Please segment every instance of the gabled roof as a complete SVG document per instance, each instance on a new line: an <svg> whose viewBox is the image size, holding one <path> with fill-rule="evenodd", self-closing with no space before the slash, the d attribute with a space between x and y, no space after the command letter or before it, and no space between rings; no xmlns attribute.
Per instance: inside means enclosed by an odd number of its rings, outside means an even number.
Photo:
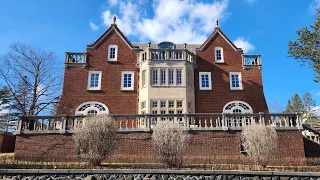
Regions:
<svg viewBox="0 0 320 180"><path fill-rule="evenodd" d="M112 23L108 30L106 30L104 34L100 36L97 40L89 45L87 45L88 48L92 48L94 49L101 44L108 35L114 31L120 36L123 41L127 44L130 49L135 49L139 47L137 47L132 45L130 41L127 38L120 30L114 22L113 25Z"/></svg>
<svg viewBox="0 0 320 180"><path fill-rule="evenodd" d="M195 50L197 51L201 51L207 47L210 43L213 38L217 35L219 34L220 35L224 38L235 51L242 51L242 49L241 48L237 48L229 38L223 33L219 27L216 27L214 31L208 38L200 47Z"/></svg>

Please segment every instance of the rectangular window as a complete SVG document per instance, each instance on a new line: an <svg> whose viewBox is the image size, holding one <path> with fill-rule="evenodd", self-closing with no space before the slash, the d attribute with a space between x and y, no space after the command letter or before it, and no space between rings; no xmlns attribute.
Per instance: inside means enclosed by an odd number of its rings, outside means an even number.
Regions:
<svg viewBox="0 0 320 180"><path fill-rule="evenodd" d="M169 114L174 114L174 112L175 111L171 110L167 112L169 112Z"/></svg>
<svg viewBox="0 0 320 180"><path fill-rule="evenodd" d="M229 73L230 81L230 89L233 90L242 90L242 83L241 76L241 72L231 72Z"/></svg>
<svg viewBox="0 0 320 180"><path fill-rule="evenodd" d="M168 105L169 108L174 107L174 101L168 101L169 104Z"/></svg>
<svg viewBox="0 0 320 180"><path fill-rule="evenodd" d="M200 90L210 90L212 89L211 82L211 72L199 72L199 84Z"/></svg>
<svg viewBox="0 0 320 180"><path fill-rule="evenodd" d="M161 111L161 114L166 114L166 111Z"/></svg>
<svg viewBox="0 0 320 180"><path fill-rule="evenodd" d="M219 61L221 60L221 51L222 50L218 49L216 51L216 60Z"/></svg>
<svg viewBox="0 0 320 180"><path fill-rule="evenodd" d="M88 80L88 90L101 90L101 71L89 71Z"/></svg>
<svg viewBox="0 0 320 180"><path fill-rule="evenodd" d="M160 104L161 109L162 107L166 107L166 101L161 101Z"/></svg>
<svg viewBox="0 0 320 180"><path fill-rule="evenodd" d="M108 46L108 61L116 61L117 59L117 45L112 44Z"/></svg>
<svg viewBox="0 0 320 180"><path fill-rule="evenodd" d="M146 70L143 70L142 73L142 87L146 87Z"/></svg>
<svg viewBox="0 0 320 180"><path fill-rule="evenodd" d="M161 70L161 84L166 84L166 70Z"/></svg>
<svg viewBox="0 0 320 180"><path fill-rule="evenodd" d="M126 72L122 72L121 85L121 90L134 90L134 72L130 72L124 71Z"/></svg>
<svg viewBox="0 0 320 180"><path fill-rule="evenodd" d="M157 83L158 85L158 70L153 70L152 73L152 84L156 85Z"/></svg>
<svg viewBox="0 0 320 180"><path fill-rule="evenodd" d="M114 59L115 57L116 48L112 47L110 49L110 56L109 57L110 59Z"/></svg>
<svg viewBox="0 0 320 180"><path fill-rule="evenodd" d="M182 83L182 71L181 70L177 70L176 73L176 83L177 85L181 85Z"/></svg>
<svg viewBox="0 0 320 180"><path fill-rule="evenodd" d="M168 74L169 78L169 83L170 85L174 84L174 71L172 70L167 71L169 72L169 76Z"/></svg>
<svg viewBox="0 0 320 180"><path fill-rule="evenodd" d="M182 101L177 101L177 105L176 106L177 108L181 108L182 106Z"/></svg>
<svg viewBox="0 0 320 180"><path fill-rule="evenodd" d="M152 114L157 114L159 112L155 110L154 111L153 109Z"/></svg>
<svg viewBox="0 0 320 180"><path fill-rule="evenodd" d="M216 47L215 50L215 62L219 63L223 63L224 61L223 52L223 48L221 47Z"/></svg>
<svg viewBox="0 0 320 180"><path fill-rule="evenodd" d="M182 110L178 110L177 113L178 114L182 114Z"/></svg>
<svg viewBox="0 0 320 180"><path fill-rule="evenodd" d="M157 101L153 101L152 104L153 109L154 108L158 106L158 102Z"/></svg>

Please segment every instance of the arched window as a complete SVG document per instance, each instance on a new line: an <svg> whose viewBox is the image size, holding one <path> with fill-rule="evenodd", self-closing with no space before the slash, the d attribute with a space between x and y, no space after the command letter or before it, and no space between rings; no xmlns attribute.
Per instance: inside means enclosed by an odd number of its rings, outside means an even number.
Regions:
<svg viewBox="0 0 320 180"><path fill-rule="evenodd" d="M251 106L247 103L242 101L232 101L228 103L224 106L223 111L223 113L253 113Z"/></svg>
<svg viewBox="0 0 320 180"><path fill-rule="evenodd" d="M251 107L248 103L241 101L231 101L225 105L223 109L223 113L230 114L239 114L239 116L232 116L227 118L227 125L230 127L242 127L242 126L251 124L252 120L253 120L252 117L241 116L241 114L249 114L253 113L253 111Z"/></svg>
<svg viewBox="0 0 320 180"><path fill-rule="evenodd" d="M109 110L107 106L105 104L98 102L86 102L78 106L75 112L75 115L92 115L105 114L109 114Z"/></svg>

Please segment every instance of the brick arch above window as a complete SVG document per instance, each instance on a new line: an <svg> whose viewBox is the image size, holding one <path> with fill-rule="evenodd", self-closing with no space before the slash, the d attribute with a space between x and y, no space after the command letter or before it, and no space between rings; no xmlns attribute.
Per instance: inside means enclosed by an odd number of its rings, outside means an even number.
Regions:
<svg viewBox="0 0 320 180"><path fill-rule="evenodd" d="M89 101L91 102L86 102L81 104L76 108L75 115L88 115L93 114L93 112L98 115L99 114L109 114L109 110L107 106L104 104L99 102L93 101Z"/></svg>
<svg viewBox="0 0 320 180"><path fill-rule="evenodd" d="M229 113L231 114L236 113L253 113L252 107L247 103L243 101L230 101L232 102L228 102L223 108L223 113Z"/></svg>

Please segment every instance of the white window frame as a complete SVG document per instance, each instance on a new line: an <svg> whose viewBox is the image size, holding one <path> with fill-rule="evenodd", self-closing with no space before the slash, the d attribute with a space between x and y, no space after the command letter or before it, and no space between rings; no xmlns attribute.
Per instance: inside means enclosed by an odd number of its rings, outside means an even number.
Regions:
<svg viewBox="0 0 320 180"><path fill-rule="evenodd" d="M108 47L108 61L117 61L118 46L113 44L110 44ZM111 48L115 48L115 57L114 58L110 58Z"/></svg>
<svg viewBox="0 0 320 180"><path fill-rule="evenodd" d="M89 71L88 75L88 79L87 90L101 90L101 86L102 72L100 71ZM91 75L93 74L99 74L99 78L98 87L91 87Z"/></svg>
<svg viewBox="0 0 320 180"><path fill-rule="evenodd" d="M229 72L229 77L230 89L233 90L242 90L243 89L242 84L242 79L241 72ZM239 87L233 87L232 84L232 75L238 75L239 79Z"/></svg>
<svg viewBox="0 0 320 180"><path fill-rule="evenodd" d="M166 85L166 69L160 69L160 85Z"/></svg>
<svg viewBox="0 0 320 180"><path fill-rule="evenodd" d="M182 70L181 69L177 69L176 72L176 85L182 85ZM178 71L180 75L179 77L178 75Z"/></svg>
<svg viewBox="0 0 320 180"><path fill-rule="evenodd" d="M152 80L151 78L152 83L150 84L154 85L157 85L159 80L158 81L159 77L158 79L159 76L158 69L152 69L152 73L151 71L152 75ZM155 76L156 74L156 78Z"/></svg>
<svg viewBox="0 0 320 180"><path fill-rule="evenodd" d="M174 83L174 69L168 69L168 83L169 85L173 85Z"/></svg>
<svg viewBox="0 0 320 180"><path fill-rule="evenodd" d="M211 72L199 72L199 89L202 90L212 90L211 74ZM202 87L202 81L201 76L203 75L208 75L209 87Z"/></svg>
<svg viewBox="0 0 320 180"><path fill-rule="evenodd" d="M218 63L224 63L224 57L223 48L221 47L216 47L214 51L215 62ZM221 60L218 60L217 57L217 50L220 50L221 54Z"/></svg>
<svg viewBox="0 0 320 180"><path fill-rule="evenodd" d="M132 71L122 71L121 74L121 90L134 90L134 72ZM131 74L131 87L124 87L124 75L127 74Z"/></svg>

